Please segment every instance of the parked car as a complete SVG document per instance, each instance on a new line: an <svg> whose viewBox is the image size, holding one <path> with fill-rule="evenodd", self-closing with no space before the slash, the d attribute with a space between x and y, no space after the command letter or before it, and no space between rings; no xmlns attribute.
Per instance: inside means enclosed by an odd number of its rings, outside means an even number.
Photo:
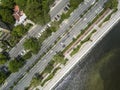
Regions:
<svg viewBox="0 0 120 90"><path fill-rule="evenodd" d="M4 66L3 65L0 69L2 71L5 73L8 73L9 72L8 67Z"/></svg>
<svg viewBox="0 0 120 90"><path fill-rule="evenodd" d="M41 34L42 33L38 33L37 38L37 39L40 38Z"/></svg>
<svg viewBox="0 0 120 90"><path fill-rule="evenodd" d="M20 53L21 56L24 56L28 51L29 53L29 50L25 50L23 49Z"/></svg>
<svg viewBox="0 0 120 90"><path fill-rule="evenodd" d="M47 24L47 27L51 27L51 25L49 24Z"/></svg>

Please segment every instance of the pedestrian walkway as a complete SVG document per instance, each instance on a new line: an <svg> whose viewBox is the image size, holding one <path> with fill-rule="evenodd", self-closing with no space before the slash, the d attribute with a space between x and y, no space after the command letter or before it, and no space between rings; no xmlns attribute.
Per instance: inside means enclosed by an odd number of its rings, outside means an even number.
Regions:
<svg viewBox="0 0 120 90"><path fill-rule="evenodd" d="M109 8L108 10L105 11L102 16L97 19L97 21L95 21L86 31L85 29L85 33L79 37L75 43L74 42L72 46L71 44L71 47L67 50L65 51L64 56L66 56L66 54L70 53L71 49L72 51L73 49L77 44L78 46L78 44L82 39L82 38L86 37L84 36L86 35L93 29L95 25L99 23L103 17L105 17L106 14L110 12Z"/></svg>
<svg viewBox="0 0 120 90"><path fill-rule="evenodd" d="M97 30L101 30L100 26L99 28L98 25L95 25L93 28Z"/></svg>
<svg viewBox="0 0 120 90"><path fill-rule="evenodd" d="M72 58L69 54L66 54L65 57L66 58L69 60Z"/></svg>
<svg viewBox="0 0 120 90"><path fill-rule="evenodd" d="M29 23L33 25L34 27L35 23L34 22L28 19L23 23L24 26L28 24Z"/></svg>
<svg viewBox="0 0 120 90"><path fill-rule="evenodd" d="M72 58L71 57L71 62L67 63L65 67L58 73L57 73L51 81L45 86L44 86L43 90L49 90L53 89L54 86L59 83L60 80L74 67L77 63L81 61L84 56L100 41L98 40L101 40L111 29L120 19L120 10L118 10L116 14L115 14L113 18L111 18L109 22L103 27L102 27L100 31L97 31L100 33L95 34L93 38L93 42L90 42L89 46L88 43L84 48L83 50L82 50L78 53Z"/></svg>

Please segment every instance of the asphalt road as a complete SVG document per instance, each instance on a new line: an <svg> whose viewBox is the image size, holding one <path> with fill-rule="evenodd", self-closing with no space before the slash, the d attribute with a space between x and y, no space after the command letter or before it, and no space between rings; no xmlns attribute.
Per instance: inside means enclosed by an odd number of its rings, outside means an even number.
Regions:
<svg viewBox="0 0 120 90"><path fill-rule="evenodd" d="M31 36L35 37L33 36L35 36L42 30L46 27L47 27L47 23L46 25L41 27L42 26L37 25L31 30L29 31L27 35L25 35L19 43L12 49L11 50L9 53L11 58L17 57L18 55L21 51L22 49L23 51L23 44L27 37L28 38ZM51 19L52 20L55 16L56 14L57 16L57 13L61 12L61 11L65 5L66 5L69 0L62 0L56 5L55 6L50 12L50 16L52 16ZM50 23L50 22L49 21L49 23Z"/></svg>
<svg viewBox="0 0 120 90"><path fill-rule="evenodd" d="M50 52L42 58L42 60L37 63L30 71L16 86L15 88L14 86L14 90L22 90L25 88L23 87L29 86L31 80L35 73L40 72L42 72L47 65L48 63L52 58L55 54L56 51L62 51L65 47L63 48L61 44L59 44L63 41L65 42L63 43L67 46L71 41L72 43L73 36L78 34L78 31L80 34L80 30L86 27L84 26L87 26L88 22L91 22L93 20L97 13L101 13L100 12L103 8L102 9L103 4L105 1L106 0L101 0L97 3L98 4L94 6L91 11L87 13L85 17L87 19L81 19L81 21L76 25L75 26L71 31L69 34L69 38L68 35L68 34L60 40L60 43L59 41L53 49L52 47L53 52L51 54ZM88 6L87 4L86 6ZM99 7L99 11L98 9Z"/></svg>
<svg viewBox="0 0 120 90"><path fill-rule="evenodd" d="M54 34L43 42L43 45L40 51L37 55L35 55L29 60L28 61L24 67L19 70L20 71L10 75L10 77L8 77L6 81L8 83L4 85L0 88L3 90L4 88L5 90L8 89L12 84L13 86L14 81L15 81L20 77L25 74L25 73L28 68L29 67L33 64L32 63L36 61L36 59L38 59L40 55L42 55L43 52L47 51L47 48L54 43L55 40L60 36L68 29L69 29L70 25L72 25L75 21L79 20L77 19L81 17L79 17L83 12L83 11L87 9L91 4L89 4L93 1L91 0L87 5L83 3L77 8L79 9L76 9L68 20L67 23L63 22L65 24L62 24L60 29ZM17 51L19 51L23 48L22 45L22 44L19 46L15 48L17 49L13 51L16 51L11 53L14 53L13 56L18 54L19 52L17 54ZM40 60L41 64L40 66L46 66L48 62L46 59L46 61L42 60L41 61ZM41 63L44 62L46 64ZM53 54L55 54L54 52Z"/></svg>
<svg viewBox="0 0 120 90"><path fill-rule="evenodd" d="M52 90L55 86L55 84L56 86L58 82L63 78L64 78L65 75L75 66L77 62L81 62L79 61L83 59L82 58L86 55L87 55L87 52L88 54L90 50L104 37L111 29L120 19L120 18L117 17L120 17L120 9L117 14L111 19L112 20L108 22L107 25L105 25L100 31L99 30L97 34L92 37L93 42L88 43L83 47L85 48L82 48L80 52L79 52L70 60L69 64L68 64L55 76L53 80L50 81L48 85L47 85L43 88L41 89L44 90Z"/></svg>
<svg viewBox="0 0 120 90"><path fill-rule="evenodd" d="M50 11L50 17L53 19L59 12L60 14L60 12L70 0L61 0L58 5L53 6L55 7Z"/></svg>
<svg viewBox="0 0 120 90"><path fill-rule="evenodd" d="M30 30L29 31L27 34L28 35L26 35L22 38L18 44L17 43L15 47L10 50L12 51L9 51L9 54L12 59L15 57L17 57L24 48L23 49L23 44L26 39L32 36L32 37L37 36L39 32L45 28L46 28L47 24L46 25L42 27L38 25L35 26ZM55 14L56 15L59 11L58 7L59 8L63 8L63 6L61 5L64 1L65 0L61 0L61 3L58 3L53 10L49 11L52 12L50 14L54 15ZM9 79L14 77L15 73L14 75L12 75L5 81L9 81ZM55 11L57 8L57 12L56 13L52 11ZM32 64L34 62L33 60ZM29 65L29 62L28 63ZM6 63L6 65L7 65L7 64ZM28 67L27 66L27 68L28 68ZM21 75L20 74L20 76L21 76ZM6 84L5 83L5 85L6 85ZM3 86L4 86L4 85L3 84Z"/></svg>

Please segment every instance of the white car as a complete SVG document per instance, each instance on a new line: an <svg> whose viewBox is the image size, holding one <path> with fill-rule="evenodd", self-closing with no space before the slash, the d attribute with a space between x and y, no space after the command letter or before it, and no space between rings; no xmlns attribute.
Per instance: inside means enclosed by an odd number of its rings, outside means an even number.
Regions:
<svg viewBox="0 0 120 90"><path fill-rule="evenodd" d="M37 37L38 39L41 35L41 32L40 34L39 32Z"/></svg>
<svg viewBox="0 0 120 90"><path fill-rule="evenodd" d="M24 56L28 51L29 53L29 50L25 50L23 49L20 53L21 56Z"/></svg>
<svg viewBox="0 0 120 90"><path fill-rule="evenodd" d="M95 0L91 3L92 6L95 2Z"/></svg>
<svg viewBox="0 0 120 90"><path fill-rule="evenodd" d="M45 28L42 30L45 31Z"/></svg>
<svg viewBox="0 0 120 90"><path fill-rule="evenodd" d="M42 34L45 30L45 28L41 30L41 32Z"/></svg>
<svg viewBox="0 0 120 90"><path fill-rule="evenodd" d="M85 21L88 19L86 18L82 19Z"/></svg>
<svg viewBox="0 0 120 90"><path fill-rule="evenodd" d="M21 57L22 56L26 54L26 51L23 49L20 53Z"/></svg>
<svg viewBox="0 0 120 90"><path fill-rule="evenodd" d="M62 41L60 44L63 45Z"/></svg>
<svg viewBox="0 0 120 90"><path fill-rule="evenodd" d="M52 53L54 51L52 50L49 52Z"/></svg>
<svg viewBox="0 0 120 90"><path fill-rule="evenodd" d="M42 33L45 31L41 30L41 34Z"/></svg>
<svg viewBox="0 0 120 90"><path fill-rule="evenodd" d="M49 27L51 27L51 25L49 24L46 25Z"/></svg>

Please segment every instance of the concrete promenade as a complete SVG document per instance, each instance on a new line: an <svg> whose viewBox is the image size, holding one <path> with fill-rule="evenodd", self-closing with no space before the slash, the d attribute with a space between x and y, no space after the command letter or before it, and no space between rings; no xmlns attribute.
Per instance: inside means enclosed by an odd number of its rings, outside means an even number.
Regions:
<svg viewBox="0 0 120 90"><path fill-rule="evenodd" d="M85 58L85 54L86 56L88 52L102 39L103 39L104 36L109 32L110 32L110 31L113 27L120 19L120 9L118 9L118 10L112 17L109 21L110 22L105 23L107 24L105 25L101 28L100 29L102 30L98 30L94 35L93 37L92 35L92 42L87 43L84 47L82 47L80 51L68 61L65 67L63 67L59 72L58 70L58 74L57 72L53 79L48 82L42 89L43 90L52 90L59 82L60 81L64 78L65 75L69 73L70 69L71 71L72 69L77 63L81 61L84 56Z"/></svg>

